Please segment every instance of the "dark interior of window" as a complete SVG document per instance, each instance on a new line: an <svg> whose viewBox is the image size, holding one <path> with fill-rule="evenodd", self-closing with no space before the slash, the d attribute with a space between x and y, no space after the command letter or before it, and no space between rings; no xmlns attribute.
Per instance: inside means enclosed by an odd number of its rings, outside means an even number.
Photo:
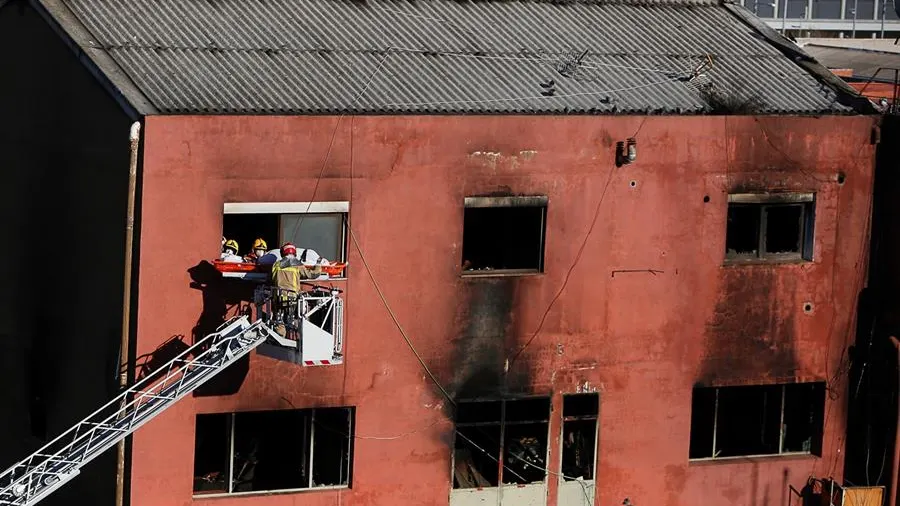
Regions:
<svg viewBox="0 0 900 506"><path fill-rule="evenodd" d="M599 394L588 393L586 394L571 394L563 396L563 418L578 417L597 417L599 413Z"/></svg>
<svg viewBox="0 0 900 506"><path fill-rule="evenodd" d="M806 452L816 454L820 451L824 403L824 388L822 383L800 383L800 384L706 388L698 388L693 391L690 458L712 458Z"/></svg>
<svg viewBox="0 0 900 506"><path fill-rule="evenodd" d="M457 404L456 415L456 424L462 424L485 423L491 423L500 424L502 415L502 401L484 401L486 402L472 401L468 402L464 401Z"/></svg>
<svg viewBox="0 0 900 506"><path fill-rule="evenodd" d="M350 486L353 416L353 408L320 408L313 410L288 410L226 414L199 415L197 419L197 432L195 446L194 487L195 493L232 493L299 489L329 486Z"/></svg>
<svg viewBox="0 0 900 506"><path fill-rule="evenodd" d="M780 416L781 408L781 386L750 386L719 389L716 443L716 457L723 457L749 455L760 455L778 453Z"/></svg>
<svg viewBox="0 0 900 506"><path fill-rule="evenodd" d="M346 216L342 213L307 214L225 214L223 218L223 237L237 241L240 248L238 254L242 256L248 254L255 239L261 237L266 241L269 249L278 249L284 242L292 242L298 248L310 248L329 261L343 261L345 256L344 220Z"/></svg>
<svg viewBox="0 0 900 506"><path fill-rule="evenodd" d="M728 210L726 237L726 249L729 255L751 255L756 256L758 252L759 242L760 214L758 206L754 205L730 204Z"/></svg>
<svg viewBox="0 0 900 506"><path fill-rule="evenodd" d="M315 414L315 434L313 440L315 455L313 470L313 486L328 486L349 485L351 468L350 461L353 429L352 424L352 413L350 409L316 409Z"/></svg>
<svg viewBox="0 0 900 506"><path fill-rule="evenodd" d="M689 458L696 459L713 457L716 390L716 388L695 388L692 393L691 428Z"/></svg>
<svg viewBox="0 0 900 506"><path fill-rule="evenodd" d="M541 271L543 266L545 214L546 207L485 207L483 208L465 208L464 213L464 223L462 267L464 272L472 273L496 270L520 270Z"/></svg>
<svg viewBox="0 0 900 506"><path fill-rule="evenodd" d="M563 396L563 419L562 472L564 480L569 481L580 478L586 480L594 480L594 467L596 459L595 451L596 447L597 421L599 410L599 396L595 394L577 394Z"/></svg>
<svg viewBox="0 0 900 506"><path fill-rule="evenodd" d="M299 432L307 422L308 411L291 410L279 411L236 413L234 425L234 453L233 470L234 492L260 491L303 488L308 486L307 466L309 449L302 437L291 437L291 427Z"/></svg>
<svg viewBox="0 0 900 506"><path fill-rule="evenodd" d="M196 423L194 458L194 492L199 494L206 493L222 493L228 491L228 479L230 414L197 414Z"/></svg>
<svg viewBox="0 0 900 506"><path fill-rule="evenodd" d="M550 401L546 398L510 401L462 402L457 403L456 432L454 452L454 488L496 487L500 482L507 484L524 484L543 481L546 475L546 458ZM501 454L503 463L501 468Z"/></svg>
<svg viewBox="0 0 900 506"><path fill-rule="evenodd" d="M770 260L801 258L808 260L812 260L814 214L813 201L800 203L729 203L726 236L726 258L733 260L772 259Z"/></svg>
<svg viewBox="0 0 900 506"><path fill-rule="evenodd" d="M490 402L457 402L456 425L457 423L454 450L454 488L476 488L497 486L499 482L499 465L502 406L500 400Z"/></svg>
<svg viewBox="0 0 900 506"><path fill-rule="evenodd" d="M499 478L499 472L497 459L500 454L500 424L475 427L458 427L454 455L454 488L476 488L497 486Z"/></svg>
<svg viewBox="0 0 900 506"><path fill-rule="evenodd" d="M785 393L784 433L783 452L809 452L817 455L821 454L821 435L823 430L825 395L824 383L809 383L805 384L787 385Z"/></svg>
<svg viewBox="0 0 900 506"><path fill-rule="evenodd" d="M550 400L545 398L505 401L504 461L506 465L502 470L503 484L524 484L544 481L546 474L546 459Z"/></svg>
<svg viewBox="0 0 900 506"><path fill-rule="evenodd" d="M769 205L764 208L766 228L765 253L800 253L802 248L803 210L803 205Z"/></svg>
<svg viewBox="0 0 900 506"><path fill-rule="evenodd" d="M270 249L280 248L279 215L275 214L225 214L223 220L223 237L237 241L240 248L238 254L242 256L248 254L256 238L263 238Z"/></svg>

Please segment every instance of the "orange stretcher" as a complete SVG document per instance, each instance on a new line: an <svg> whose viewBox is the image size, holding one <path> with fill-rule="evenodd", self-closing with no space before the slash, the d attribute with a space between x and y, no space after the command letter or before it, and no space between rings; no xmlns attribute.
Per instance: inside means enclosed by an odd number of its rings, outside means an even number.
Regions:
<svg viewBox="0 0 900 506"><path fill-rule="evenodd" d="M217 259L212 261L214 266L220 273L254 273L267 274L271 272L271 265L261 265L253 263L245 263L227 262ZM329 277L340 277L346 267L347 262L338 262L319 266Z"/></svg>

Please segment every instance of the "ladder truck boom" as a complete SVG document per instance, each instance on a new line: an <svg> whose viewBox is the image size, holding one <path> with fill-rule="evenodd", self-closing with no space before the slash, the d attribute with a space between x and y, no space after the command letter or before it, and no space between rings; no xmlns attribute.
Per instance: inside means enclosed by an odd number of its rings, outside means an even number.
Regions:
<svg viewBox="0 0 900 506"><path fill-rule="evenodd" d="M261 318L251 323L248 316L241 316L232 319L169 362L153 372L37 451L0 474L0 505L20 506L36 504L80 473L82 467L208 381L267 340L277 342L283 340Z"/></svg>

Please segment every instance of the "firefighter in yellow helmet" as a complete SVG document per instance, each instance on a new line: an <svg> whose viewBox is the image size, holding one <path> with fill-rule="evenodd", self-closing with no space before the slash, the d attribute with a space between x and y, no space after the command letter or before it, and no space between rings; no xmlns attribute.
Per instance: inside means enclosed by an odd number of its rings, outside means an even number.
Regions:
<svg viewBox="0 0 900 506"><path fill-rule="evenodd" d="M222 252L220 256L220 260L227 262L240 263L244 260L239 256L237 254L239 247L237 241L233 240L226 240L223 246Z"/></svg>
<svg viewBox="0 0 900 506"><path fill-rule="evenodd" d="M267 244L263 238L257 238L254 242L252 246L251 250L248 254L243 257L244 262L253 263L258 263L261 257L265 256L268 249Z"/></svg>

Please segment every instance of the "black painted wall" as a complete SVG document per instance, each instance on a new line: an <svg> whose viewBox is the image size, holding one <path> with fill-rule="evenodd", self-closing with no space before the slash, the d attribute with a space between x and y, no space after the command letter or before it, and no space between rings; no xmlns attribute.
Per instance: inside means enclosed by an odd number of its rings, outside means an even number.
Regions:
<svg viewBox="0 0 900 506"><path fill-rule="evenodd" d="M5 469L96 409L115 393L121 313L124 235L129 149L128 137L131 120L81 63L59 35L27 2L15 0L0 7L0 246L0 458L0 469ZM84 469L81 475L41 504L47 506L80 504L103 506L114 504L115 454L111 451Z"/></svg>
<svg viewBox="0 0 900 506"><path fill-rule="evenodd" d="M877 150L868 287L862 292L858 305L858 321L856 341L850 351L851 364L847 397L849 405L847 451L845 459L845 479L851 485L882 485L889 488L892 474L899 471L892 468L894 436L896 423L898 384L897 351L889 342L890 335L900 336L900 117L886 115L881 125L880 140Z"/></svg>

